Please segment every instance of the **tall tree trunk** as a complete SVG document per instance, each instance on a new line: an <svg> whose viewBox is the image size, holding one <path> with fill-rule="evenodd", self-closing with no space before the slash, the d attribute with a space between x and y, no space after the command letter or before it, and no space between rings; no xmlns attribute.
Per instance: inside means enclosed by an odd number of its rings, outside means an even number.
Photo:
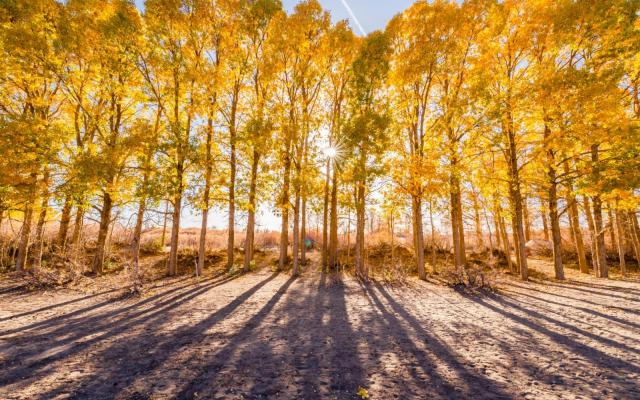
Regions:
<svg viewBox="0 0 640 400"><path fill-rule="evenodd" d="M163 215L163 226L161 238L161 248L164 249L166 245L166 235L167 225L169 213L169 202L168 200L164 200L165 204L165 209Z"/></svg>
<svg viewBox="0 0 640 400"><path fill-rule="evenodd" d="M236 143L235 120L234 122L234 126L231 130L231 136L230 143L231 147L230 156L230 176L229 189L228 212L228 230L227 253L227 269L229 270L233 267L234 261L235 231L235 186L237 162L236 161Z"/></svg>
<svg viewBox="0 0 640 400"><path fill-rule="evenodd" d="M488 212L486 206L484 206L483 209L483 213L488 233L489 244L489 248L490 252L489 253L491 258L493 258L494 254L494 248L495 250L493 239L493 233L491 229L491 224L489 218ZM496 234L497 236L497 232L496 230Z"/></svg>
<svg viewBox="0 0 640 400"><path fill-rule="evenodd" d="M180 188L174 197L173 203L172 224L170 239L170 250L168 268L168 276L175 276L177 273L178 249L181 217L182 201L182 188ZM178 186L182 186L181 182Z"/></svg>
<svg viewBox="0 0 640 400"><path fill-rule="evenodd" d="M81 203L77 205L75 217L74 222L74 226L71 239L71 245L74 251L78 251L82 234L83 227L84 223L84 213L85 211L84 206L81 201Z"/></svg>
<svg viewBox="0 0 640 400"><path fill-rule="evenodd" d="M555 278L561 280L565 280L562 258L562 251L561 234L558 209L557 181L557 177L555 151L549 141L551 134L550 128L547 123L546 110L545 113L545 124L544 135L547 146L547 161L548 195L549 215L551 226L551 231Z"/></svg>
<svg viewBox="0 0 640 400"><path fill-rule="evenodd" d="M615 235L616 225L614 219L613 210L610 202L607 202L607 214L608 218L607 225L608 232L609 230L611 247L614 248L617 246L616 233Z"/></svg>
<svg viewBox="0 0 640 400"><path fill-rule="evenodd" d="M424 255L424 235L423 228L422 205L422 199L416 196L412 196L413 227L415 250L416 264L419 278L422 280L426 280L426 275Z"/></svg>
<svg viewBox="0 0 640 400"><path fill-rule="evenodd" d="M148 196L154 152L157 141L160 124L161 112L160 107L156 114L152 142L147 147L143 163L144 170L142 182L142 192L139 201L135 227L131 245L132 257L134 289L138 290L140 271L139 261L141 237L147 203L147 196ZM166 226L166 214L165 216L165 228ZM161 247L164 248L164 242ZM164 237L161 239L164 241Z"/></svg>
<svg viewBox="0 0 640 400"><path fill-rule="evenodd" d="M514 266L511 256L511 248L508 236L506 229L506 224L504 218L499 213L498 215L499 227L503 249L509 270L514 274L517 272Z"/></svg>
<svg viewBox="0 0 640 400"><path fill-rule="evenodd" d="M476 246L479 250L484 248L484 244L482 228L482 224L480 214L480 207L478 199L479 194L474 192L473 195L474 219L476 231Z"/></svg>
<svg viewBox="0 0 640 400"><path fill-rule="evenodd" d="M336 169L334 165L333 171L331 193L330 221L329 246L329 255L328 260L330 268L335 268L338 263L338 219L337 194L338 178Z"/></svg>
<svg viewBox="0 0 640 400"><path fill-rule="evenodd" d="M205 151L205 178L203 196L203 204L201 220L201 226L199 240L198 260L196 266L196 276L202 276L203 272L206 255L206 241L207 235L208 217L210 205L210 197L212 173L213 169L212 152L213 130L213 117L210 115L207 121Z"/></svg>
<svg viewBox="0 0 640 400"><path fill-rule="evenodd" d="M351 244L350 240L351 234L351 208L349 207L348 211L347 226L347 230L346 234L347 238L347 263L349 263L351 252L350 244Z"/></svg>
<svg viewBox="0 0 640 400"><path fill-rule="evenodd" d="M143 194L139 200L137 213L136 216L136 223L134 229L132 241L131 245L134 288L138 289L140 273L139 262L141 237L144 220L144 216L146 211L146 205L147 197ZM148 175L146 170L145 172L145 177L142 181L148 181Z"/></svg>
<svg viewBox="0 0 640 400"><path fill-rule="evenodd" d="M57 247L60 252L64 252L67 242L68 231L71 219L72 202L70 195L66 195L60 219L60 223L59 227L56 241Z"/></svg>
<svg viewBox="0 0 640 400"><path fill-rule="evenodd" d="M436 273L436 261L437 263L436 250L435 227L433 213L433 199L431 199L429 203L430 229L431 227L431 257L432 273Z"/></svg>
<svg viewBox="0 0 640 400"><path fill-rule="evenodd" d="M625 261L626 253L624 237L624 213L620 209L616 209L615 220L616 220L617 236L617 243L619 258L619 264L621 272L625 277L627 275L626 260Z"/></svg>
<svg viewBox="0 0 640 400"><path fill-rule="evenodd" d="M526 254L525 249L525 243L526 239L524 229L523 201L521 191L521 183L519 174L518 157L512 118L509 114L509 126L507 130L508 148L508 162L509 166L508 170L510 180L509 184L510 188L510 197L512 210L514 235L516 247L516 254L518 261L518 265L520 272L520 276L522 280L528 280L528 271Z"/></svg>
<svg viewBox="0 0 640 400"><path fill-rule="evenodd" d="M525 227L525 243L531 240L532 236L531 227L530 217L528 203L528 197L524 194L522 201L523 208L523 212Z"/></svg>
<svg viewBox="0 0 640 400"><path fill-rule="evenodd" d="M640 230L638 226L638 222L635 210L628 213L627 218L629 222L628 225L631 233L632 245L633 245L637 263L640 264Z"/></svg>
<svg viewBox="0 0 640 400"><path fill-rule="evenodd" d="M596 235L596 252L598 259L598 269L596 272L596 277L603 278L608 278L608 268L606 258L605 235L605 228L603 223L602 206L602 201L599 194L592 197L595 229ZM594 166L593 171L593 175L598 183L600 175L599 168L599 146L594 144L591 148L591 160Z"/></svg>
<svg viewBox="0 0 640 400"><path fill-rule="evenodd" d="M322 266L323 272L328 273L328 248L329 242L328 244L329 229L328 225L329 219L329 192L331 169L331 159L327 156L326 165L326 171L324 187L323 210L323 222L322 245Z"/></svg>
<svg viewBox="0 0 640 400"><path fill-rule="evenodd" d="M461 197L460 182L457 176L453 174L450 177L450 198L452 233L452 237L454 252L454 262L456 268L462 268L466 263L466 257L464 243L464 227L462 227L462 215L460 215L462 209L461 204ZM452 162L456 166L455 158Z"/></svg>
<svg viewBox="0 0 640 400"><path fill-rule="evenodd" d="M366 211L365 208L365 181L359 181L357 185L356 198L356 237L355 260L356 269L358 276L362 279L368 279L368 274L365 265L364 243ZM363 164L362 160L360 164Z"/></svg>
<svg viewBox="0 0 640 400"><path fill-rule="evenodd" d="M256 202L257 180L258 174L259 160L260 156L257 150L254 148L251 168L251 172L249 194L249 207L247 229L245 243L244 266L244 271L249 272L251 265L251 261L253 260L254 248L256 210L257 206Z"/></svg>
<svg viewBox="0 0 640 400"><path fill-rule="evenodd" d="M600 196L597 195L592 197L592 199L596 237L595 249L598 260L598 269L596 273L596 277L603 278L608 278L608 268L606 260L605 235L605 230L602 213L602 204Z"/></svg>
<svg viewBox="0 0 640 400"><path fill-rule="evenodd" d="M49 182L50 172L48 168L46 168L44 174L42 185L42 195L38 220L36 226L35 248L33 254L33 266L35 270L41 266L44 247L44 230L45 226L49 200L50 199Z"/></svg>
<svg viewBox="0 0 640 400"><path fill-rule="evenodd" d="M597 274L598 268L598 258L596 248L596 230L590 203L588 197L584 195L583 200L583 205L590 235L590 248L592 261L592 265L595 273Z"/></svg>
<svg viewBox="0 0 640 400"><path fill-rule="evenodd" d="M283 271L287 262L289 241L289 225L290 189L291 165L291 159L288 149L285 155L284 166L284 174L281 204L281 225L280 246L279 269ZM286 147L290 150L290 145Z"/></svg>
<svg viewBox="0 0 640 400"><path fill-rule="evenodd" d="M540 200L541 206L540 211L540 215L542 220L543 226L543 230L544 238L546 241L550 241L549 228L549 224L547 216L547 208L544 204L544 201L541 197Z"/></svg>
<svg viewBox="0 0 640 400"><path fill-rule="evenodd" d="M565 280L562 258L562 252L561 233L559 219L557 195L557 185L555 181L556 177L554 168L550 168L549 171L550 184L548 192L549 196L549 216L551 224L551 230L553 254L555 277L557 280Z"/></svg>
<svg viewBox="0 0 640 400"><path fill-rule="evenodd" d="M39 215L36 227L36 234L35 241L36 247L33 254L33 265L37 270L41 265L44 247L44 230L48 208L50 193L48 186L48 171L43 182L45 186L43 190L42 200L41 202Z"/></svg>
<svg viewBox="0 0 640 400"><path fill-rule="evenodd" d="M569 218L572 236L578 259L578 265L581 272L588 274L589 272L589 268L586 257L582 232L579 220L579 214L576 197L571 193L572 189L569 188L570 193L567 197Z"/></svg>
<svg viewBox="0 0 640 400"><path fill-rule="evenodd" d="M307 235L306 228L306 208L307 202L306 195L302 193L301 200L301 213L300 217L301 221L300 234L300 241L301 259L301 263L303 266L306 265L307 260L306 259L306 247L307 249L306 240Z"/></svg>
<svg viewBox="0 0 640 400"><path fill-rule="evenodd" d="M391 215L388 222L389 224L390 243L391 249L390 262L390 266L395 269L395 220L393 215Z"/></svg>
<svg viewBox="0 0 640 400"><path fill-rule="evenodd" d="M99 228L95 254L93 258L92 267L92 272L95 274L100 274L103 272L104 260L106 252L106 241L111 221L111 214L113 203L110 193L104 191L103 196L103 205L101 210Z"/></svg>
<svg viewBox="0 0 640 400"><path fill-rule="evenodd" d="M502 241L502 234L500 226L500 220L501 216L499 214L497 196L497 194L493 194L493 215L494 227L496 234L496 247L498 251L503 246Z"/></svg>
<svg viewBox="0 0 640 400"><path fill-rule="evenodd" d="M294 184L295 190L295 197L293 210L294 214L293 227L293 243L292 247L293 267L293 276L297 276L300 274L299 265L299 253L300 231L300 206L301 204L300 187L298 183ZM299 177L299 175L296 171L296 181Z"/></svg>
<svg viewBox="0 0 640 400"><path fill-rule="evenodd" d="M24 219L20 233L20 240L18 248L18 252L16 258L16 270L20 272L26 269L26 263L28 259L28 254L30 242L31 229L33 214L33 207L31 201L27 201L24 212Z"/></svg>

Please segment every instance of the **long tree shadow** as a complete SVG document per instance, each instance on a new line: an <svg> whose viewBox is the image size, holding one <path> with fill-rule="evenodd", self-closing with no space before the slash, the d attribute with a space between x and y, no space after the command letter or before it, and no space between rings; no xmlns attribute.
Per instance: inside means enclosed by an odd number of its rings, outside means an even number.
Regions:
<svg viewBox="0 0 640 400"><path fill-rule="evenodd" d="M263 307L244 324L243 328L234 334L228 344L218 351L200 368L203 372L190 380L175 398L190 399L197 395L206 398L235 394L250 398L269 398L274 397L316 399L322 398L351 399L356 397L358 387L363 384L365 377L359 359L355 334L348 320L344 285L340 282L328 284L326 275L321 275L317 287L307 290L303 281L281 302L294 280L287 281ZM287 321L287 325L281 325L279 321Z"/></svg>
<svg viewBox="0 0 640 400"><path fill-rule="evenodd" d="M494 300L507 308L518 310L540 320L544 320L552 324L576 333L607 346L613 347L622 350L626 352L640 354L640 349L628 346L628 345L616 341L584 330L562 321L550 317L542 313L530 308L525 308L515 302L507 297L503 296L494 297Z"/></svg>
<svg viewBox="0 0 640 400"><path fill-rule="evenodd" d="M518 291L509 290L503 289L503 291L514 295L521 296L543 303L552 304L566 308L575 309L587 314L614 322L618 324L623 325L640 330L640 324L597 311L589 308L573 305L569 305L566 303L562 303L548 299L546 299ZM587 323L579 319L573 318L572 319L582 323Z"/></svg>
<svg viewBox="0 0 640 400"><path fill-rule="evenodd" d="M365 386L365 374L358 349L358 335L349 320L346 298L346 286L340 275L323 275L317 290L317 296L310 327L306 327L299 324L293 324L290 329L304 330L311 331L311 337L297 344L302 345L300 351L302 355L313 355L297 362L296 365L303 367L303 382L302 393L304 397L313 399L328 396L335 398L355 398L359 386ZM281 312L285 313L295 311L286 308Z"/></svg>
<svg viewBox="0 0 640 400"><path fill-rule="evenodd" d="M424 390L437 390L437 395L442 398L466 398L501 399L511 399L511 395L507 394L502 386L462 363L448 346L434 335L426 331L420 322L391 296L382 285L376 282L374 291L369 285L363 286L391 327L395 328L392 332L404 339L399 342L404 345L404 352L417 358L424 371L430 378L432 383L429 387L426 382L421 382ZM457 386L438 373L434 367L439 363L443 363L453 369L460 379ZM429 358L426 351L418 349L413 341L402 328L403 322L410 326L417 336L428 344ZM376 292L380 293L391 309L386 309ZM456 391L456 387L462 390L462 393ZM461 389L460 385L466 386Z"/></svg>
<svg viewBox="0 0 640 400"><path fill-rule="evenodd" d="M603 305L603 304L581 298L569 296L565 294L561 294L555 293L533 288L534 287L520 285L510 281L509 285L517 288L535 292L540 293L544 295L552 296L566 299L572 301L582 302L590 305L611 308L627 313L633 314L640 315L640 310L617 306L609 305Z"/></svg>
<svg viewBox="0 0 640 400"><path fill-rule="evenodd" d="M482 298L476 297L466 294L461 294L478 305L503 316L523 326L547 337L570 352L586 359L595 366L602 370L614 370L619 372L626 372L634 374L640 373L640 367L627 361L612 356L603 351L579 342L564 334L552 330L535 322L532 317L542 317L539 313L533 313L513 303L506 301L500 296L493 296L499 305L495 305ZM635 386L635 382L630 382L621 383L621 386L613 387L607 387L616 394L613 398L628 398L629 389ZM526 316L516 314L510 310L518 310L524 313ZM559 327L567 324L559 323ZM544 348L537 351L544 352ZM560 322L553 320L552 322Z"/></svg>
<svg viewBox="0 0 640 400"><path fill-rule="evenodd" d="M640 289L624 286L606 285L598 283L586 282L575 280L569 280L566 284L572 285L590 288L595 288L603 290L618 292L640 296ZM638 284L634 281L621 281L627 283L633 283Z"/></svg>
<svg viewBox="0 0 640 400"><path fill-rule="evenodd" d="M16 285L3 288L0 289L0 296L4 296L10 294L18 293L26 291L28 287L27 284L16 284Z"/></svg>
<svg viewBox="0 0 640 400"><path fill-rule="evenodd" d="M72 304L84 301L107 294L116 292L127 288L118 288L96 293L71 300L66 301L59 303L53 304L36 309L23 312L5 317L0 318L0 323L7 320L21 318L21 317L34 315L44 311L48 311L54 309Z"/></svg>
<svg viewBox="0 0 640 400"><path fill-rule="evenodd" d="M550 287L555 287L563 289L590 295L595 295L604 297L615 298L622 300L631 302L640 303L640 298L636 297L630 297L624 296L619 293L613 293L610 291L605 291L605 292L593 289L595 288L576 285L575 286L573 282L565 284L561 284L548 281L545 281L543 284Z"/></svg>
<svg viewBox="0 0 640 400"><path fill-rule="evenodd" d="M123 313L133 308L138 308L146 303L150 303L163 297L194 285L186 284L166 290L137 302L129 306L120 308L111 313L102 314L91 319L83 318L76 320L72 319L73 317L91 312L117 303L121 300L111 298L95 304L66 313L59 315L18 328L1 332L0 337L18 333L23 333L37 328L41 330L55 326L64 327L66 331L74 322L80 321L84 323L89 322L95 322L96 319L102 319ZM112 290L74 300L45 307L25 313L24 313L7 318L16 318L27 315L78 302L101 295L121 290L120 288ZM201 284L206 284L225 275L223 273L203 280L202 279ZM50 337L56 333L47 331L46 336ZM232 279L232 277L223 278L223 282Z"/></svg>
<svg viewBox="0 0 640 400"><path fill-rule="evenodd" d="M194 325L185 325L168 333L162 330L162 325L170 322L175 315L168 313L158 313L151 319L140 321L135 325L140 329L137 333L127 338L117 339L110 345L94 355L94 359L103 361L99 363L94 362L95 371L78 382L75 396L82 398L94 398L99 394L105 398L113 398L137 380L150 375L153 371L163 367L172 355L185 351L191 344L203 340L206 330L229 316L254 294L278 276L278 273L273 273L250 288L210 316ZM62 386L40 396L44 399L54 397L66 388ZM117 366L121 359L127 359L127 367L124 371ZM181 304L173 304L173 308ZM118 382L114 387L113 382ZM205 293L201 291L198 295ZM153 356L148 355L153 352Z"/></svg>
<svg viewBox="0 0 640 400"><path fill-rule="evenodd" d="M251 370L252 366L249 362L243 363L242 357L239 360L239 365L231 366L227 364L234 359L235 354L239 351L243 343L250 341L255 331L274 308L297 278L291 277L283 284L262 308L247 321L241 329L232 336L231 340L210 359L206 364L200 368L202 372L191 379L175 397L178 399L192 399L200 395L208 397L214 397L222 388L210 385L221 369L230 367L246 373ZM255 354L256 352L264 354L261 358L264 358L265 348L253 348L246 350Z"/></svg>
<svg viewBox="0 0 640 400"><path fill-rule="evenodd" d="M165 320L173 315L171 311L176 307L197 297L216 287L229 282L232 278L226 278L219 281L214 281L204 285L200 285L167 298L157 303L151 302L165 297L167 292L173 292L173 289L152 298L135 303L125 308L79 319L72 324L64 324L52 332L47 331L40 333L25 335L19 339L31 346L26 349L14 349L13 340L0 347L0 353L13 352L12 357L6 357L0 367L4 373L0 380L0 385L11 384L25 377L40 377L39 373L47 373L48 368L52 363L65 359L105 340L110 339L138 325L157 319ZM146 308L148 303L153 304Z"/></svg>

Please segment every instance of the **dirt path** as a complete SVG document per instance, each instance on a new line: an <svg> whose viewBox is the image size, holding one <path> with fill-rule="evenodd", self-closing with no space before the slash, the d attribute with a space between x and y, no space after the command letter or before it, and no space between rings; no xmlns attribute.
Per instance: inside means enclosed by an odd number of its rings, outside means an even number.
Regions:
<svg viewBox="0 0 640 400"><path fill-rule="evenodd" d="M412 281L409 287L395 288L314 274L295 280L286 275L262 272L236 278L212 277L196 283L190 279L173 281L139 299L118 299L118 292L86 295L70 292L25 294L6 285L0 288L0 399L76 398L80 399L213 398L235 399L286 398L356 398L359 387L365 388L372 399L447 398L499 399L504 398L582 398L623 399L640 398L640 284L584 278L567 283L535 283L505 282L499 295L471 297L431 283Z"/></svg>

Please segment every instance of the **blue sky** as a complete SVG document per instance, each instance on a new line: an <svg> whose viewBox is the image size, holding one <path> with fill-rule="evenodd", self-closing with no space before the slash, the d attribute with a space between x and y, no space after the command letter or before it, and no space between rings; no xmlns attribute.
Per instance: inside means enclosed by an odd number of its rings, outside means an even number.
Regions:
<svg viewBox="0 0 640 400"><path fill-rule="evenodd" d="M415 0L344 0L349 5L355 16L360 22L365 32L368 33L378 29L383 29L392 17L410 6ZM345 19L349 18L354 32L359 32L357 25L350 16L342 0L319 0L323 7L331 12L334 21ZM284 8L291 11L298 2L298 0L283 0Z"/></svg>
<svg viewBox="0 0 640 400"><path fill-rule="evenodd" d="M359 33L357 24L350 15L343 2L347 3L362 26L364 31L368 33L378 29L383 29L392 17L410 6L415 0L319 0L323 7L331 12L334 21L345 19L349 19L354 32ZM282 0L284 8L291 11L300 0ZM135 0L136 4L141 8L145 0Z"/></svg>

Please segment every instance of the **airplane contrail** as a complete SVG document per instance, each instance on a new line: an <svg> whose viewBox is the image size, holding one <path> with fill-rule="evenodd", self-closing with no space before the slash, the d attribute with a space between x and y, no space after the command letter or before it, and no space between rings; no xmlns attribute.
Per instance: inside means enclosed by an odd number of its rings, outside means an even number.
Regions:
<svg viewBox="0 0 640 400"><path fill-rule="evenodd" d="M366 36L366 33L363 27L351 8L347 2L347 0L341 0L342 3L355 23L362 34L364 36Z"/></svg>

